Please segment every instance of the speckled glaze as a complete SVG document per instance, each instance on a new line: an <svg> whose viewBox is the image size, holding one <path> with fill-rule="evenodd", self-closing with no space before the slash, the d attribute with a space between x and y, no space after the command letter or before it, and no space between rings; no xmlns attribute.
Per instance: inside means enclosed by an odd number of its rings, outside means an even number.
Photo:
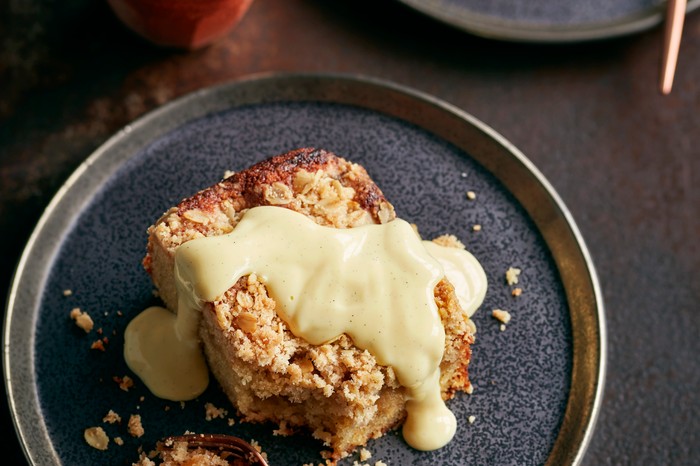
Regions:
<svg viewBox="0 0 700 466"><path fill-rule="evenodd" d="M320 461L321 444L306 436L276 437L271 425L228 424L227 419L237 417L215 382L199 399L181 405L154 398L126 366L122 356L123 332L130 319L144 308L159 302L140 263L145 252L146 230L170 205L220 180L226 170L240 170L264 158L306 145L324 148L365 166L402 218L415 223L425 238L453 232L483 264L490 286L482 308L473 316L478 330L470 371L475 390L471 396L460 394L448 404L458 419L457 437L446 447L434 452L417 452L406 445L397 431L369 443L372 459L394 464L437 465L527 465L576 463L584 450L588 435L561 439L563 431L590 432L597 410L596 393L602 383L602 367L581 375L573 372L574 338L585 319L602 319L602 308L593 292L569 284L566 261L579 262L579 256L565 256L539 228L541 214L526 210L516 196L529 203L531 198L506 176L499 179L466 151L417 125L391 115L404 112L409 121L419 121L437 111L465 128L463 135L488 141L479 157L488 166L502 155L489 153L490 144L508 154L513 148L496 145L489 133L419 95L373 82L340 77L267 77L261 86L254 81L197 93L153 113L107 142L72 178L41 220L22 261L8 308L5 339L8 391L28 457L33 464L129 464L138 458L137 448L151 449L159 438L188 431L231 434L260 442L272 465L295 465ZM84 428L101 425L110 437L122 437L124 446L111 443L107 451L92 450L83 440ZM69 311L76 306L89 313L102 334L86 334L69 319ZM330 96L352 91L346 99L360 102L385 88L388 99L365 107L331 102ZM510 266L521 268L522 295L514 299L503 275ZM131 414L141 414L146 435L136 439L127 434L126 421ZM504 332L489 314L493 308L508 309L514 317ZM205 402L230 410L225 419L205 420ZM586 330L589 347L604 350L604 333ZM133 376L136 385L127 392L120 389L113 377ZM121 424L107 424L101 420L110 409L122 416ZM89 349L93 340L107 337L106 352ZM566 213L549 221L549 225L570 226ZM513 159L513 174L535 169ZM595 283L594 271L588 268L584 281ZM588 313L579 318L571 303ZM477 199L467 200L466 191L474 191ZM340 464L352 464L354 456Z"/></svg>
<svg viewBox="0 0 700 466"><path fill-rule="evenodd" d="M661 22L664 16L666 2L662 0L576 0L560 1L532 0L528 1L516 0L399 0L419 11L451 25L482 36L501 39L540 42L563 42L607 38L633 33L649 28ZM700 0L689 0L687 10L692 11L700 6Z"/></svg>

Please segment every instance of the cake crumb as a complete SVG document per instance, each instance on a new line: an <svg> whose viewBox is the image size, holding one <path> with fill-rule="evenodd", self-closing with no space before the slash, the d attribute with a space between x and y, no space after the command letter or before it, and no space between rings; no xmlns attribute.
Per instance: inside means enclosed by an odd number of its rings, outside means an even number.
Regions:
<svg viewBox="0 0 700 466"><path fill-rule="evenodd" d="M103 417L103 422L110 423L110 424L119 423L121 422L121 417L117 413L110 409L108 413Z"/></svg>
<svg viewBox="0 0 700 466"><path fill-rule="evenodd" d="M505 278L508 285L513 285L518 283L518 278L521 272L521 269L512 267L510 267L505 273Z"/></svg>
<svg viewBox="0 0 700 466"><path fill-rule="evenodd" d="M480 224L475 224L472 226L472 230L476 232L477 231L481 231L482 227Z"/></svg>
<svg viewBox="0 0 700 466"><path fill-rule="evenodd" d="M73 293L71 289L64 289L62 294L66 297L71 296Z"/></svg>
<svg viewBox="0 0 700 466"><path fill-rule="evenodd" d="M102 428L103 427L92 427L85 429L84 434L84 438L86 442L92 447L99 450L107 450L109 442L109 438L106 433Z"/></svg>
<svg viewBox="0 0 700 466"><path fill-rule="evenodd" d="M522 293L522 288L516 287L518 288L514 288L511 292L511 294L513 297L517 297L521 295Z"/></svg>
<svg viewBox="0 0 700 466"><path fill-rule="evenodd" d="M255 439L251 439L249 443L267 462L267 454L263 451L261 446L260 445Z"/></svg>
<svg viewBox="0 0 700 466"><path fill-rule="evenodd" d="M498 320L503 324L505 324L509 323L511 319L511 314L507 311L498 309L494 309L492 312L492 316Z"/></svg>
<svg viewBox="0 0 700 466"><path fill-rule="evenodd" d="M71 319L75 320L77 326L84 330L88 334L93 328L94 324L92 319L87 312L82 312L78 307L71 309L70 316Z"/></svg>
<svg viewBox="0 0 700 466"><path fill-rule="evenodd" d="M504 332L506 329L506 325L504 324L500 324L500 328L499 326L501 332Z"/></svg>
<svg viewBox="0 0 700 466"><path fill-rule="evenodd" d="M469 200L473 200L476 199L476 195L474 191L468 191L466 194L466 195Z"/></svg>
<svg viewBox="0 0 700 466"><path fill-rule="evenodd" d="M103 352L107 351L106 350L104 346L104 344L102 340L95 340L91 345L91 349L95 350L99 350Z"/></svg>
<svg viewBox="0 0 700 466"><path fill-rule="evenodd" d="M473 393L474 389L474 388L473 384L469 383L470 384L466 387L465 392L470 395Z"/></svg>
<svg viewBox="0 0 700 466"><path fill-rule="evenodd" d="M228 178L232 176L237 172L230 170L225 170L223 177L223 179L224 179Z"/></svg>
<svg viewBox="0 0 700 466"><path fill-rule="evenodd" d="M123 439L120 437L116 437L113 439L115 444L119 446L122 446L124 443Z"/></svg>
<svg viewBox="0 0 700 466"><path fill-rule="evenodd" d="M476 418L474 415L470 415L468 418L468 422L471 424L473 424L475 422Z"/></svg>
<svg viewBox="0 0 700 466"><path fill-rule="evenodd" d="M128 392L130 388L134 385L133 379L132 379L127 375L123 377L114 376L113 379L119 386L120 389L124 391Z"/></svg>
<svg viewBox="0 0 700 466"><path fill-rule="evenodd" d="M381 460L377 460L379 461L376 461L374 466L389 466L386 463Z"/></svg>
<svg viewBox="0 0 700 466"><path fill-rule="evenodd" d="M365 448L361 448L360 451L360 461L365 461L372 457L372 455L370 451Z"/></svg>
<svg viewBox="0 0 700 466"><path fill-rule="evenodd" d="M141 416L138 414L132 414L129 419L128 424L128 433L134 437L140 437L145 433L141 420Z"/></svg>
<svg viewBox="0 0 700 466"><path fill-rule="evenodd" d="M235 419L233 418L228 418L227 421L228 426L233 426L235 423Z"/></svg>
<svg viewBox="0 0 700 466"><path fill-rule="evenodd" d="M224 418L228 413L227 409L219 408L215 407L212 403L208 402L205 405L205 420L210 421L216 418Z"/></svg>

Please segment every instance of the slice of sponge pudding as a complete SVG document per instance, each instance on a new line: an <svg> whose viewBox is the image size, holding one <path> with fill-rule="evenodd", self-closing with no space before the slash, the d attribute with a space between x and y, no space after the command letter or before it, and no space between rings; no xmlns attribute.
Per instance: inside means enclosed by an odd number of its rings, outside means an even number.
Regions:
<svg viewBox="0 0 700 466"><path fill-rule="evenodd" d="M379 364L371 353L357 347L346 333L325 344L313 345L295 335L276 310L276 305L261 278L252 273L242 277L218 299L203 304L199 335L211 371L244 420L255 422L270 421L278 425L278 434L287 435L300 430L309 432L330 448L329 456L333 461L346 456L356 448L400 425L406 416L407 389L401 386L393 369ZM178 301L174 269L176 248L190 240L231 233L248 209L260 206L277 206L301 213L320 225L342 229L389 222L395 219L394 209L362 167L324 150L302 148L262 161L186 199L166 212L148 231L148 251L143 263L168 308L175 313ZM445 331L445 349L439 368L442 399L449 399L458 391L471 391L467 370L476 328L460 305L452 284L444 277L434 288L435 303ZM444 246L464 247L453 236L435 240Z"/></svg>

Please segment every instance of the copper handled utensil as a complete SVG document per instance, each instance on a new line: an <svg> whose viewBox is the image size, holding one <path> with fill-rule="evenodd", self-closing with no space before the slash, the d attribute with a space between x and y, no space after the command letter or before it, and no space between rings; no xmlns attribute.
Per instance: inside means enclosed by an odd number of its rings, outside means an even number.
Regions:
<svg viewBox="0 0 700 466"><path fill-rule="evenodd" d="M662 94L667 95L671 92L679 51L684 20L686 12L687 0L669 0L667 8L667 15L665 28L663 54L660 81L660 90Z"/></svg>
<svg viewBox="0 0 700 466"><path fill-rule="evenodd" d="M188 449L202 448L214 452L231 463L240 464L234 460L240 460L251 466L269 466L267 462L260 453L249 443L237 437L220 434L188 434L179 436L170 436L163 439L158 445L158 451L170 450L177 442L186 442Z"/></svg>

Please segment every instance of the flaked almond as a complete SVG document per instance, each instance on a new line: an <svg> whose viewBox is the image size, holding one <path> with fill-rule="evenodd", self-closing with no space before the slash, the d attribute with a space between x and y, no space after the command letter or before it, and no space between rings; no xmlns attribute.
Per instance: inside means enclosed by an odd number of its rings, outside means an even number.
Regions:
<svg viewBox="0 0 700 466"><path fill-rule="evenodd" d="M393 206L387 202L381 202L379 206L378 217L381 224L385 224L392 220L395 216L395 212Z"/></svg>
<svg viewBox="0 0 700 466"><path fill-rule="evenodd" d="M183 217L193 222L200 224L205 224L209 223L209 217L204 212L199 209L192 209L183 213Z"/></svg>
<svg viewBox="0 0 700 466"><path fill-rule="evenodd" d="M273 205L279 205L288 204L293 197L292 191L287 185L280 182L276 182L271 185L265 187L264 193L266 201Z"/></svg>
<svg viewBox="0 0 700 466"><path fill-rule="evenodd" d="M236 296L236 300L239 305L244 308L252 308L254 301L252 297L249 293L243 291L239 291Z"/></svg>
<svg viewBox="0 0 700 466"><path fill-rule="evenodd" d="M256 317L252 314L247 312L243 312L237 316L236 321L239 328L245 332L250 333L254 332L257 328L257 321Z"/></svg>
<svg viewBox="0 0 700 466"><path fill-rule="evenodd" d="M109 438L106 433L101 427L97 426L98 427L92 427L85 429L84 434L84 438L87 443L92 447L99 450L107 450L109 442Z"/></svg>

